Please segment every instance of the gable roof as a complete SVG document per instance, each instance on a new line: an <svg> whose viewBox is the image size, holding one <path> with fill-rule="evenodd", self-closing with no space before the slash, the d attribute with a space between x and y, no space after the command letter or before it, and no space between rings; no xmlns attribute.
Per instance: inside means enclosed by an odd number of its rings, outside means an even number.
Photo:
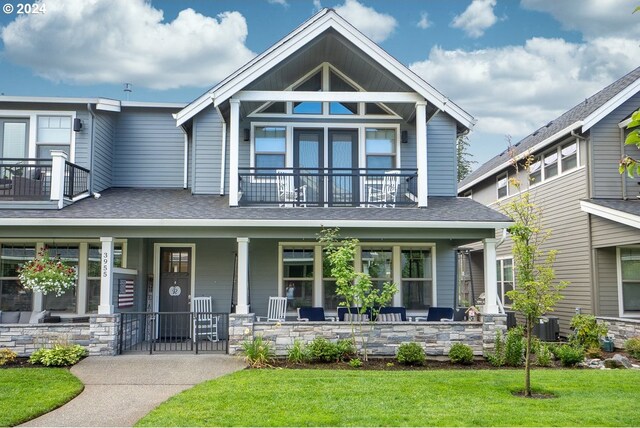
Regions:
<svg viewBox="0 0 640 428"><path fill-rule="evenodd" d="M585 132L623 103L640 91L640 66L566 112L513 145L516 158L520 157L526 154L535 152L555 142L575 130ZM511 154L506 150L479 167L459 183L458 192L464 191L487 178L505 169L511 165Z"/></svg>
<svg viewBox="0 0 640 428"><path fill-rule="evenodd" d="M267 50L247 63L183 109L174 116L178 127L210 105L218 106L230 98L237 92L259 77L263 75L301 48L307 43L330 28L354 43L375 61L385 68L436 107L448 114L466 128L471 129L475 123L475 119L468 113L454 103L360 32L332 9L324 8Z"/></svg>

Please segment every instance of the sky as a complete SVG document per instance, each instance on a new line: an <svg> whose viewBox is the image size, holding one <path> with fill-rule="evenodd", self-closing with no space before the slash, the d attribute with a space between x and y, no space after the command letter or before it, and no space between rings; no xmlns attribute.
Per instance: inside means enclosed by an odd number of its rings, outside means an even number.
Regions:
<svg viewBox="0 0 640 428"><path fill-rule="evenodd" d="M400 61L477 119L477 123L469 135L470 151L476 167L505 149L508 137L514 143L640 65L640 13L632 14L637 2L626 0L203 0L38 0L38 13L18 13L19 0L1 0L4 7L0 15L0 94L20 96L98 97L126 99L122 84L132 83L131 101L190 102L256 55L267 49L323 7L330 7Z"/></svg>

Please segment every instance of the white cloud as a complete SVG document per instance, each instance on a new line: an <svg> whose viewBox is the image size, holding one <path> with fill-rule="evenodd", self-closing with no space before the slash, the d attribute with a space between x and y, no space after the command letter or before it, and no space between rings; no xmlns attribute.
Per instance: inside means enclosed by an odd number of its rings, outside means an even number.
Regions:
<svg viewBox="0 0 640 428"><path fill-rule="evenodd" d="M37 74L51 80L82 84L131 82L135 85L155 89L208 86L228 75L255 55L244 45L248 30L244 17L239 12L224 12L213 18L204 16L191 9L182 10L172 22L164 22L163 12L144 0L47 0L47 14L21 16L0 30L0 37L4 44L4 56L12 62L29 67Z"/></svg>
<svg viewBox="0 0 640 428"><path fill-rule="evenodd" d="M289 7L289 2L288 4L287 0L268 0L268 3L280 5L286 8L287 7Z"/></svg>
<svg viewBox="0 0 640 428"><path fill-rule="evenodd" d="M478 38L484 34L484 31L494 25L498 20L493 10L496 4L496 0L473 0L472 2L462 14L455 16L451 24L452 27L461 29L465 31L467 35L473 38Z"/></svg>
<svg viewBox="0 0 640 428"><path fill-rule="evenodd" d="M381 42L387 39L394 31L397 25L396 19L387 14L380 13L372 8L363 5L356 0L345 0L344 4L333 8L340 15L375 42Z"/></svg>
<svg viewBox="0 0 640 428"><path fill-rule="evenodd" d="M628 0L583 0L579 2L550 0L522 0L521 4L523 8L551 14L567 30L575 30L581 32L587 39L616 36L638 38L640 34L640 19L637 14L632 13L637 4Z"/></svg>
<svg viewBox="0 0 640 428"><path fill-rule="evenodd" d="M478 122L471 137L473 151L479 154L478 160L485 161L505 147L503 135L511 134L515 142L556 117L636 67L639 48L636 40L604 37L584 43L570 43L562 39L546 38L531 38L523 46L509 46L477 50L446 50L436 47L431 50L427 59L410 65L411 69L477 118ZM491 135L493 146L478 147L473 145L475 140L485 140Z"/></svg>
<svg viewBox="0 0 640 428"><path fill-rule="evenodd" d="M321 1L319 0L313 0L314 9L314 13L320 11L322 8Z"/></svg>
<svg viewBox="0 0 640 428"><path fill-rule="evenodd" d="M422 12L420 16L420 20L417 24L417 28L425 29L429 28L432 24L429 20L428 17L428 13L426 12Z"/></svg>

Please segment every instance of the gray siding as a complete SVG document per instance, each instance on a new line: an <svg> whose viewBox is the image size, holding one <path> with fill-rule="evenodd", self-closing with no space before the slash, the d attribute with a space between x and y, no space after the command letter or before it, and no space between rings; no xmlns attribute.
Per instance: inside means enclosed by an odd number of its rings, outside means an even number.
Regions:
<svg viewBox="0 0 640 428"><path fill-rule="evenodd" d="M594 248L636 244L640 243L640 231L636 228L622 224L593 215L591 217L592 239L592 244Z"/></svg>
<svg viewBox="0 0 640 428"><path fill-rule="evenodd" d="M118 187L177 188L183 187L184 144L184 135L181 129L175 126L175 121L171 115L175 111L160 109L124 109L118 116L116 127L116 137L114 149L113 174L112 186Z"/></svg>
<svg viewBox="0 0 640 428"><path fill-rule="evenodd" d="M90 168L90 130L88 125L90 120L90 115L88 111L84 110L78 110L76 113L76 117L82 120L83 126L80 132L75 132L75 158L74 163L86 168Z"/></svg>
<svg viewBox="0 0 640 428"><path fill-rule="evenodd" d="M193 172L193 183L192 190L194 194L218 194L220 187L221 157L222 151L222 130L223 125L222 120L216 109L209 107L194 118L193 127L193 149L195 156Z"/></svg>
<svg viewBox="0 0 640 428"><path fill-rule="evenodd" d="M91 172L94 192L99 192L112 186L112 180L113 160L114 154L113 150L116 122L116 116L112 113L99 112L96 116L93 123L94 142L93 153L93 163Z"/></svg>
<svg viewBox="0 0 640 428"><path fill-rule="evenodd" d="M604 118L591 128L590 134L593 182L593 198L623 198L622 182L626 179L627 193L628 197L635 197L640 190L638 180L625 178L627 176L618 174L618 163L621 158L621 150L622 138L618 123L638 108L640 101L640 92L631 98L613 112ZM640 150L633 146L628 146L624 148L626 154L636 157L640 157Z"/></svg>
<svg viewBox="0 0 640 428"><path fill-rule="evenodd" d="M456 125L454 120L450 117L441 113L431 119L427 127L428 192L430 196L455 196L457 192L456 134Z"/></svg>
<svg viewBox="0 0 640 428"><path fill-rule="evenodd" d="M595 264L597 271L598 293L597 291L598 303L597 314L601 316L612 316L619 317L618 292L617 273L616 248L602 248L594 251L595 257Z"/></svg>
<svg viewBox="0 0 640 428"><path fill-rule="evenodd" d="M455 254L454 247L447 241L438 241L436 244L436 266L437 306L454 307L455 262Z"/></svg>

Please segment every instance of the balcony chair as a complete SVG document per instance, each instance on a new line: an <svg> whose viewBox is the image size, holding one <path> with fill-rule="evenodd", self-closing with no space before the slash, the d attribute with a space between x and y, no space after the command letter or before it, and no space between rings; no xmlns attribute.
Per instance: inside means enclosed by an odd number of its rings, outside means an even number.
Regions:
<svg viewBox="0 0 640 428"><path fill-rule="evenodd" d="M305 185L295 188L294 176L291 171L283 170L276 170L276 176L278 195L279 207L286 207L297 206L306 207L306 192L307 186Z"/></svg>
<svg viewBox="0 0 640 428"><path fill-rule="evenodd" d="M324 308L320 307L300 307L297 309L298 315L297 321L313 322L322 321L335 321L335 317L329 317L325 316Z"/></svg>
<svg viewBox="0 0 640 428"><path fill-rule="evenodd" d="M367 308L365 312L361 314L360 309L362 308L356 307L347 308L345 307L338 307L337 309L338 321L349 321L349 317L351 321L368 321L372 320L372 312L370 308Z"/></svg>
<svg viewBox="0 0 640 428"><path fill-rule="evenodd" d="M269 297L267 316L260 316L256 317L258 322L259 321L263 320L270 321L284 322L286 317L287 297Z"/></svg>
<svg viewBox="0 0 640 428"><path fill-rule="evenodd" d="M194 342L198 340L198 338L203 337L211 341L218 341L218 316L214 316L212 312L212 300L210 295L206 297L194 297L193 300L193 338Z"/></svg>
<svg viewBox="0 0 640 428"><path fill-rule="evenodd" d="M367 207L390 207L395 208L398 188L400 179L400 171L397 170L385 171L385 175L376 179L376 184L367 186Z"/></svg>
<svg viewBox="0 0 640 428"><path fill-rule="evenodd" d="M416 317L415 320L418 321L425 321L429 322L440 321L453 321L454 317L454 309L449 307L430 307L427 314L427 317Z"/></svg>

